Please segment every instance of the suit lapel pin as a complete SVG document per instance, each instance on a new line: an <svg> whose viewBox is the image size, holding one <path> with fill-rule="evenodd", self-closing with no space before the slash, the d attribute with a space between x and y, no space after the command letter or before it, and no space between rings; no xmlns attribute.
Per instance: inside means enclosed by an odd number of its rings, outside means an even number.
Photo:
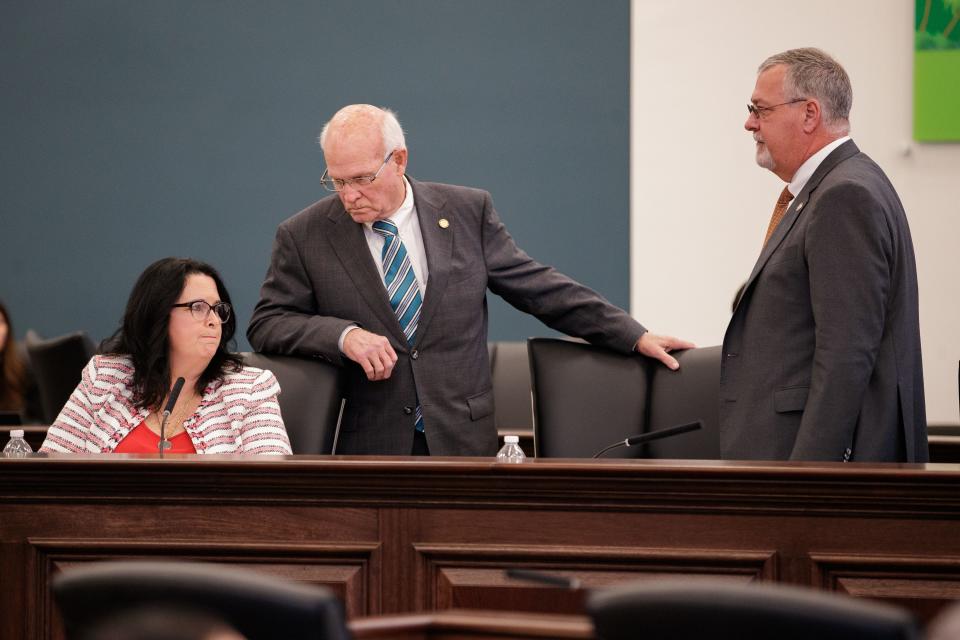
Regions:
<svg viewBox="0 0 960 640"><path fill-rule="evenodd" d="M440 218L438 222L438 226L442 229L447 229L449 226L449 222L448 220L444 218Z"/></svg>
<svg viewBox="0 0 960 640"><path fill-rule="evenodd" d="M805 202L803 202L798 205L796 211L799 213L801 211L805 204Z"/></svg>

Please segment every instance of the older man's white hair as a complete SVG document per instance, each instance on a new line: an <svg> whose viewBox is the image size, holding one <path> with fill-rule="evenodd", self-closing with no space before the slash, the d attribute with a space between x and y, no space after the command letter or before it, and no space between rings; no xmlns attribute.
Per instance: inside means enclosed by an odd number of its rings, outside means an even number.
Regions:
<svg viewBox="0 0 960 640"><path fill-rule="evenodd" d="M365 123L379 123L384 149L384 155L398 149L406 149L404 132L395 113L389 109L366 104L357 104L343 107L323 126L318 140L320 145L326 152L326 141L331 128L361 126Z"/></svg>

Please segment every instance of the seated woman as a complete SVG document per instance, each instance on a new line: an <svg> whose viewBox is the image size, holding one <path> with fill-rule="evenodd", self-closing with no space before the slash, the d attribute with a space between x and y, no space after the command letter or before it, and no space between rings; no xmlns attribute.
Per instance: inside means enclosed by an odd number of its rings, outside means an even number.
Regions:
<svg viewBox="0 0 960 640"><path fill-rule="evenodd" d="M272 372L243 366L241 360L227 349L236 329L228 293L218 273L208 264L188 259L164 258L147 267L132 289L120 330L105 344L106 355L94 356L84 369L81 381L48 431L40 452L97 453L157 453L160 442L162 412L175 379L182 376L186 382L166 424L165 437L173 446L164 450L169 453L227 454L291 454L277 399L280 388Z"/></svg>
<svg viewBox="0 0 960 640"><path fill-rule="evenodd" d="M0 300L0 413L4 414L3 419L15 418L14 425L23 422L37 422L41 416L38 394L25 349L15 342L12 321L5 305Z"/></svg>

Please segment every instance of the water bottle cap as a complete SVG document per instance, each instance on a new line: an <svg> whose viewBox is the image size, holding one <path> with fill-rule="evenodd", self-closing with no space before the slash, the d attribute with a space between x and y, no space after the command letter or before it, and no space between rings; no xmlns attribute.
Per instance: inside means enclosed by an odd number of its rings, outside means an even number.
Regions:
<svg viewBox="0 0 960 640"><path fill-rule="evenodd" d="M11 430L10 433L12 438L20 437L24 437L24 430L20 429L15 429L17 430Z"/></svg>
<svg viewBox="0 0 960 640"><path fill-rule="evenodd" d="M515 435L508 435L504 436L504 442L508 444L517 444L519 441L519 436Z"/></svg>

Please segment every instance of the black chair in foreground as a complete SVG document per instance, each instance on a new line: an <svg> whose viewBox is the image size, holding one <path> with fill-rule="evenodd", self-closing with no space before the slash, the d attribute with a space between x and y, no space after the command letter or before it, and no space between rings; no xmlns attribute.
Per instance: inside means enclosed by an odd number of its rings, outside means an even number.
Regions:
<svg viewBox="0 0 960 640"><path fill-rule="evenodd" d="M94 344L85 332L81 331L50 339L44 339L31 330L26 333L25 343L39 392L41 415L44 424L50 424L54 421L80 381L83 368L95 353Z"/></svg>
<svg viewBox="0 0 960 640"><path fill-rule="evenodd" d="M534 411L534 443L537 457L590 457L608 445L632 436L698 421L703 425L701 430L664 439L645 445L611 450L605 457L643 457L689 459L720 459L718 406L719 402L720 346L700 348L673 353L681 365L680 371L671 371L658 362L574 341L548 338L533 338L528 341Z"/></svg>
<svg viewBox="0 0 960 640"><path fill-rule="evenodd" d="M287 640L349 640L341 605L332 592L322 587L291 582L249 571L214 564L175 562L125 561L101 563L68 571L56 577L53 584L54 595L61 612L68 640L81 637L90 629L108 619L130 611L153 607L162 610L193 611L218 618L250 640L282 639Z"/></svg>
<svg viewBox="0 0 960 640"><path fill-rule="evenodd" d="M594 622L597 637L603 640L633 640L640 637L661 640L691 640L705 638L713 640L918 640L921 636L915 621L909 612L893 606L853 598L845 595L784 586L759 583L744 584L718 580L694 579L668 579L626 584L593 594L588 598L587 609Z"/></svg>
<svg viewBox="0 0 960 640"><path fill-rule="evenodd" d="M344 402L342 398L340 369L332 364L316 359L245 352L240 354L246 365L269 370L276 376L282 390L278 399L293 453L300 455L324 455L332 453Z"/></svg>

